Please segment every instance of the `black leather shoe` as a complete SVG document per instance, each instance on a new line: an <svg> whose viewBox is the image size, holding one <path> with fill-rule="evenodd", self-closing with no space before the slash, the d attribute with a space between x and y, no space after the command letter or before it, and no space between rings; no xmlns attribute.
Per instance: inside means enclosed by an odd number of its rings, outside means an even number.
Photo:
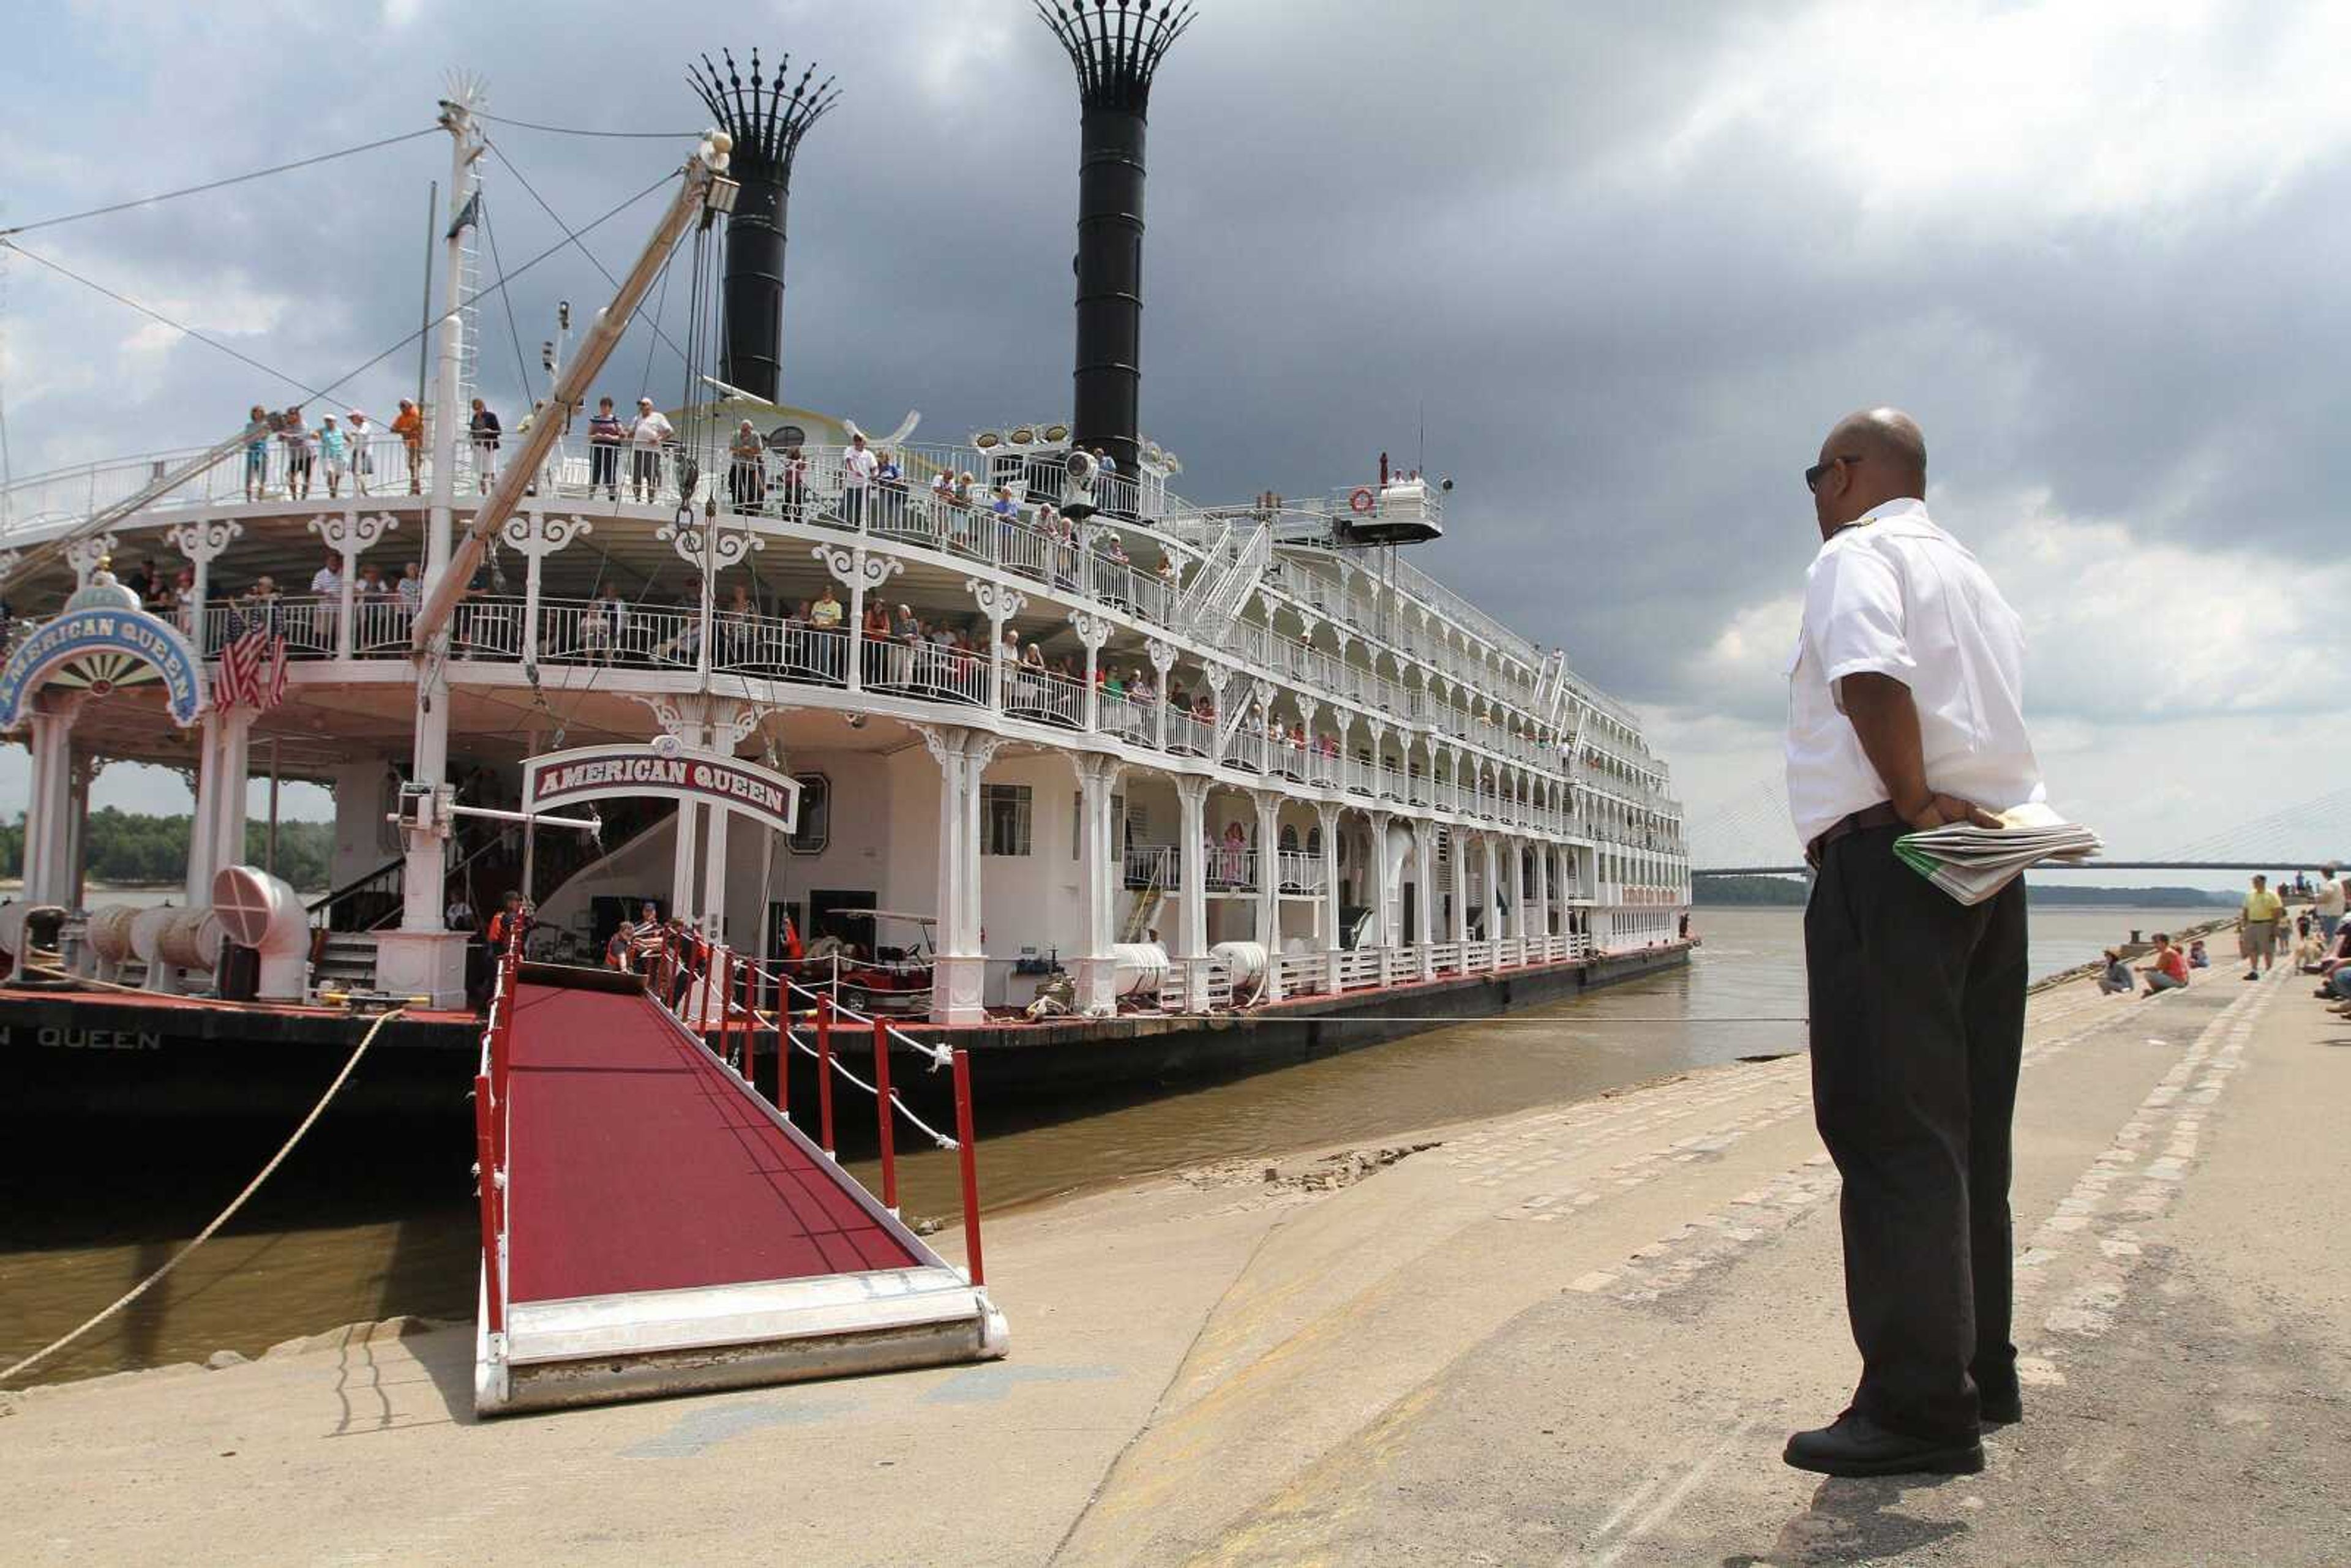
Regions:
<svg viewBox="0 0 2351 1568"><path fill-rule="evenodd" d="M1923 1439L1889 1431L1858 1413L1847 1412L1830 1427L1793 1434L1783 1451L1783 1461L1792 1467L1807 1471L1842 1477L1871 1477L1909 1473L1972 1474L1983 1469L1985 1455L1978 1439Z"/></svg>

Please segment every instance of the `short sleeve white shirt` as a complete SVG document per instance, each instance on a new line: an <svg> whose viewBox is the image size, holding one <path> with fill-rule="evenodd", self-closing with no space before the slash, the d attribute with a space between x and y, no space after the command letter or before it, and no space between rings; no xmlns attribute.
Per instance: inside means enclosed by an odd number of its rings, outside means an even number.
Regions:
<svg viewBox="0 0 2351 1568"><path fill-rule="evenodd" d="M333 567L322 567L315 572L310 584L311 591L317 594L329 596L340 594L342 580Z"/></svg>
<svg viewBox="0 0 2351 1568"><path fill-rule="evenodd" d="M1802 629L1791 664L1786 759L1788 800L1799 841L1807 843L1844 817L1889 799L1839 701L1835 683L1857 673L1885 674L1909 687L1917 712L1928 787L1998 811L2043 798L2044 789L2022 715L2023 637L2021 621L1971 553L1931 521L1923 501L1903 498L1880 507L1823 542L1808 572Z"/></svg>
<svg viewBox="0 0 2351 1568"><path fill-rule="evenodd" d="M852 487L863 486L875 475L880 462L872 449L852 446L843 455L844 483Z"/></svg>
<svg viewBox="0 0 2351 1568"><path fill-rule="evenodd" d="M639 448L653 449L662 446L673 435L673 428L666 417L656 410L642 414L633 423L631 432L632 444Z"/></svg>

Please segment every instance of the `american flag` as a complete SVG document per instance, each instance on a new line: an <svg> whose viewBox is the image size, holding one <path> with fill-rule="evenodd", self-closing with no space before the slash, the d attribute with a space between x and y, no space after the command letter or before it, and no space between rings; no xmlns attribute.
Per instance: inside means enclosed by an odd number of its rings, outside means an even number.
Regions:
<svg viewBox="0 0 2351 1568"><path fill-rule="evenodd" d="M242 705L265 712L280 704L286 692L287 641L274 624L274 616L231 609L225 628L227 640L221 654L216 690L222 707Z"/></svg>

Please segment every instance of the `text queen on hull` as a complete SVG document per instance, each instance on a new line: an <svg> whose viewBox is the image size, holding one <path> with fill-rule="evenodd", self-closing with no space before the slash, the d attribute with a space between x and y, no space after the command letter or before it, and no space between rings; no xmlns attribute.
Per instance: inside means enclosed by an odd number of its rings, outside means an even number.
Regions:
<svg viewBox="0 0 2351 1568"><path fill-rule="evenodd" d="M1078 64L1084 113L1074 412L939 444L778 403L783 210L791 163L831 86L712 87L726 177L682 202L524 430L467 425L485 285L472 255L481 138L471 100L443 105L454 156L438 374L420 434L343 435L329 459L308 434L264 428L245 455L149 454L19 481L5 497L12 608L37 624L114 562L208 664L256 628L285 640L284 697L274 706L208 706L186 730L162 723L153 688L35 693L37 752L60 748L74 777L118 758L192 768L204 805L190 862L192 903L243 844L244 783L258 759L332 789L338 812L336 892L309 913L347 960L360 951L384 988L454 1003L464 989L463 950L441 916L455 896L486 910L517 887L537 903L540 944L592 960L622 913L649 899L748 951L783 960L785 924L871 973L906 965L893 997L945 1026L998 1022L1043 1006L1097 1018L1284 1006L1420 986L1439 998L1534 969L1594 977L1683 956L1688 879L1679 807L1629 710L1403 559L1399 546L1442 532L1444 487L1381 461L1321 497L1201 506L1177 492L1178 462L1136 430L1139 275L1143 111L1158 48L1114 50L1075 24L1055 29ZM662 265L695 269L726 337L664 412L600 417L602 354ZM531 758L600 747L623 786L658 754L740 758L745 774L661 797L603 789L601 840L416 808L417 800L531 810ZM86 789L42 799L31 836L69 841ZM79 910L79 880L61 852L33 897ZM932 936L901 958L873 910L920 915ZM780 776L797 797L768 826L737 820ZM774 265L733 265L758 234Z"/></svg>

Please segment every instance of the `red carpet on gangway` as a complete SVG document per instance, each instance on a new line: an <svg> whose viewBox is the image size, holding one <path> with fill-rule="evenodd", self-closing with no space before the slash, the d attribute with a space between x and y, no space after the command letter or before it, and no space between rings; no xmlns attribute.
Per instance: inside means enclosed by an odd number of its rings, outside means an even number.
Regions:
<svg viewBox="0 0 2351 1568"><path fill-rule="evenodd" d="M914 1267L917 1260L849 1195L841 1176L776 1126L707 1053L688 1041L645 998L523 984L511 1040L509 1193L511 1300L526 1301Z"/></svg>

